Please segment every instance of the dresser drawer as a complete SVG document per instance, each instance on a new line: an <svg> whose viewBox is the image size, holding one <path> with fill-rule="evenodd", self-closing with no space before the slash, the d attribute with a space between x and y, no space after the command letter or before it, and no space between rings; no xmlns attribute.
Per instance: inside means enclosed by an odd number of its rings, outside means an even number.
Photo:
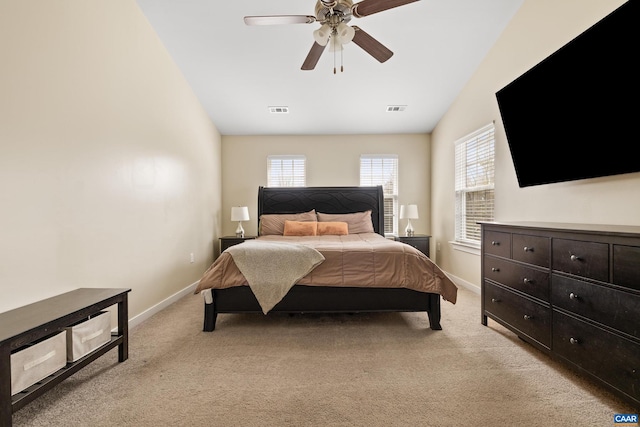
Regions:
<svg viewBox="0 0 640 427"><path fill-rule="evenodd" d="M626 292L589 283L575 279L553 274L552 279L552 292L551 301L553 306L561 308L636 337L640 339L640 295L636 295Z"/></svg>
<svg viewBox="0 0 640 427"><path fill-rule="evenodd" d="M553 345L554 353L587 371L637 401L640 400L640 345L632 341L577 319L554 310Z"/></svg>
<svg viewBox="0 0 640 427"><path fill-rule="evenodd" d="M640 247L634 246L614 245L613 250L613 283L622 286L638 290L640 290L640 279L639 275L640 267Z"/></svg>
<svg viewBox="0 0 640 427"><path fill-rule="evenodd" d="M485 278L489 279L520 291L547 302L550 300L549 291L549 272L532 268L502 259L489 256L484 256L484 262Z"/></svg>
<svg viewBox="0 0 640 427"><path fill-rule="evenodd" d="M568 273L606 282L609 277L609 267L608 244L604 243L590 242L562 239L553 239L553 270L563 271Z"/></svg>
<svg viewBox="0 0 640 427"><path fill-rule="evenodd" d="M512 257L513 259L543 267L550 267L550 258L551 238L535 236L514 233L512 236Z"/></svg>
<svg viewBox="0 0 640 427"><path fill-rule="evenodd" d="M487 253L507 258L510 258L511 254L511 234L507 233L491 231L486 231L483 236L483 250Z"/></svg>
<svg viewBox="0 0 640 427"><path fill-rule="evenodd" d="M525 335L533 339L547 348L550 348L551 338L550 322L551 318L550 309L547 307L499 286L485 282L484 296L485 312L495 318L500 319L505 323L510 325Z"/></svg>

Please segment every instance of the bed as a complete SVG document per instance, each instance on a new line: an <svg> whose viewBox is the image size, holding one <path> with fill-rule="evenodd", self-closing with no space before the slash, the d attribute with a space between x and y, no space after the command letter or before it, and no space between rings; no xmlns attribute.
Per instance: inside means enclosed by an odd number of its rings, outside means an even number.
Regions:
<svg viewBox="0 0 640 427"><path fill-rule="evenodd" d="M250 246L267 246L269 241L276 245L310 246L323 255L323 261L294 283L279 301L268 309L268 313L347 313L370 312L427 312L431 330L441 330L441 299L455 304L457 288L438 266L418 250L403 243L384 238L384 200L382 186L372 187L306 187L286 188L258 187L258 205L259 237L224 250L204 274L194 292L204 294L204 331L215 331L217 315L221 313L267 313L261 301L256 298L257 294L247 282L253 280L253 274L242 273L238 266L246 267L237 255L242 248L244 256L251 256ZM354 218L370 218L371 230L355 230L360 224L349 223L348 234L315 236L279 236L280 231L268 232L274 218L306 218L311 211L317 220L318 228L323 220L339 227L344 223L333 219L344 219L348 222ZM350 274L355 258L369 259L371 274L366 277ZM333 279L324 279L323 271L333 271ZM333 259L341 259L341 267L332 266ZM286 221L287 225L309 225L295 221ZM386 261L387 252L394 257L392 261ZM402 280L394 278L400 276L395 269L402 273ZM339 274L335 274L336 268L341 269ZM361 250L360 244L367 246Z"/></svg>

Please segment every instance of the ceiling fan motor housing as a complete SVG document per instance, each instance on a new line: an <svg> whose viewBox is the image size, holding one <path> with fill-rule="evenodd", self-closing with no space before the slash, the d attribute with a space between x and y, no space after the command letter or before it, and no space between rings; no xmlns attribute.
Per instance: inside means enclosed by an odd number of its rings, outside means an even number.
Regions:
<svg viewBox="0 0 640 427"><path fill-rule="evenodd" d="M342 0L334 1L318 0L315 10L316 14L316 18L319 22L337 25L341 22L349 22L351 18L351 9L353 5L352 0Z"/></svg>

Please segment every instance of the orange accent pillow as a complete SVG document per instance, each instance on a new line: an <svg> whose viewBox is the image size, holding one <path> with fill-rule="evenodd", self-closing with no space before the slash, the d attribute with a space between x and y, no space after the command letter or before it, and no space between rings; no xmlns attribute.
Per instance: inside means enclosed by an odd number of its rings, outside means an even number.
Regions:
<svg viewBox="0 0 640 427"><path fill-rule="evenodd" d="M317 222L317 235L348 235L349 231L348 224L345 222Z"/></svg>
<svg viewBox="0 0 640 427"><path fill-rule="evenodd" d="M317 236L317 228L316 226L317 222L306 222L286 220L284 225L284 229L283 236Z"/></svg>

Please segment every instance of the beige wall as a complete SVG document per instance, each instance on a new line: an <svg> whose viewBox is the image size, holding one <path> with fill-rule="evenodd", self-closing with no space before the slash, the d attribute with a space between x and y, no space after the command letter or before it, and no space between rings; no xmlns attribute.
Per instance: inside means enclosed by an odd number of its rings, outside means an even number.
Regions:
<svg viewBox="0 0 640 427"><path fill-rule="evenodd" d="M526 0L474 75L432 134L433 181L432 194L432 231L441 248L436 255L437 262L448 272L475 285L480 286L480 261L479 256L455 250L448 242L454 239L454 190L453 175L454 141L474 130L493 121L496 125L496 220L519 220L640 225L640 200L637 196L640 185L640 173L523 188L518 187L495 97L496 92L599 20L624 2L620 0ZM585 123L585 126L606 126L607 124ZM605 142L600 149L606 149ZM552 128L544 132L553 132Z"/></svg>
<svg viewBox="0 0 640 427"><path fill-rule="evenodd" d="M106 1L102 0L2 1L0 18L0 195L2 202L0 252L0 312L79 287L131 287L129 316L134 317L197 281L212 259L212 244L217 235L220 216L220 135L133 0ZM189 262L192 251L196 262Z"/></svg>
<svg viewBox="0 0 640 427"><path fill-rule="evenodd" d="M397 154L399 166L399 204L418 203L420 218L412 222L416 233L429 233L430 219L429 193L430 189L430 140L428 134L420 135L342 135L320 136L222 136L223 181L222 229L224 234L233 235L237 224L230 221L231 206L245 205L249 207L251 220L243 225L247 234L255 234L257 230L256 214L257 210L257 191L259 186L267 184L267 155L299 154L307 157L307 186L359 186L359 162L361 154ZM401 231L407 224L402 219L400 225Z"/></svg>

